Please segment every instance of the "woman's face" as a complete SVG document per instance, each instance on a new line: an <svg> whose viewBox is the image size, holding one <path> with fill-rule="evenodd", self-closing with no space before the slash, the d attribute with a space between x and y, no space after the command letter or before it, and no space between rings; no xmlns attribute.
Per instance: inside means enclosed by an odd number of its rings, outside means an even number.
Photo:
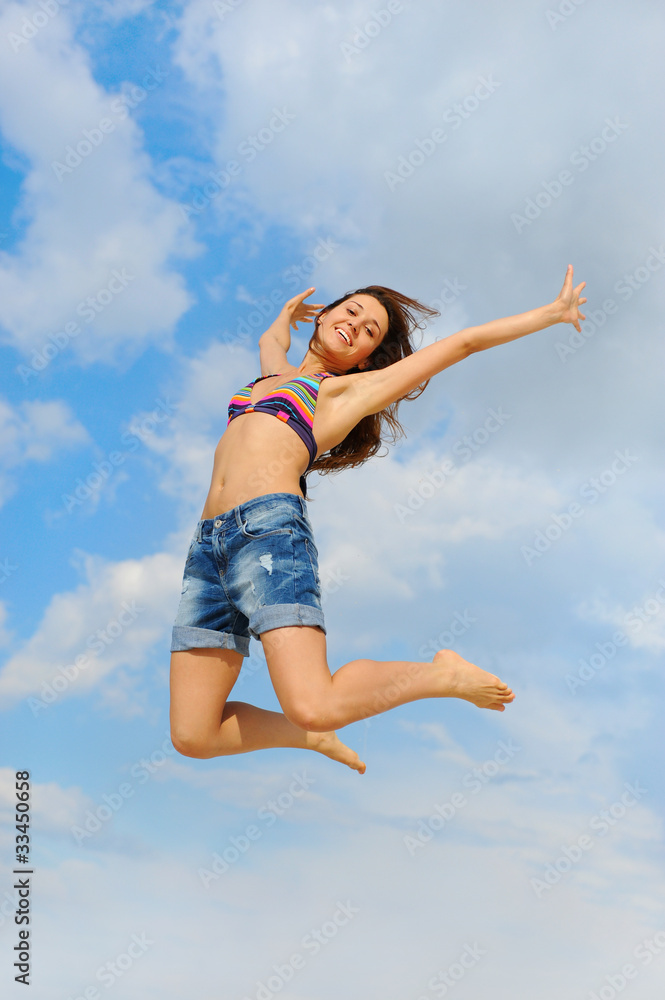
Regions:
<svg viewBox="0 0 665 1000"><path fill-rule="evenodd" d="M382 304L371 295L359 294L346 300L323 315L318 322L319 343L335 360L337 364L347 370L356 366L366 368L366 360L385 338L389 324L388 313Z"/></svg>

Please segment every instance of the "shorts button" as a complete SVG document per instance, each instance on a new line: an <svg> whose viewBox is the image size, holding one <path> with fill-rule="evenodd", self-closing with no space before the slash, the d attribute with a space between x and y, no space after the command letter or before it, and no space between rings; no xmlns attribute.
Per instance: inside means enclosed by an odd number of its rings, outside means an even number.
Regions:
<svg viewBox="0 0 665 1000"><path fill-rule="evenodd" d="M214 527L218 528L220 527L222 523L221 520L216 520L214 523Z"/></svg>

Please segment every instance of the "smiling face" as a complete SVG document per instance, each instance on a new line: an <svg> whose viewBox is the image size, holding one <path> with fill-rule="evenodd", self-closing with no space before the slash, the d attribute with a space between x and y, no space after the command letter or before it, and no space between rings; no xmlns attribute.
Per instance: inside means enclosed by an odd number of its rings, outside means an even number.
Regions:
<svg viewBox="0 0 665 1000"><path fill-rule="evenodd" d="M323 314L318 322L319 343L326 353L334 359L334 363L347 370L356 366L362 368L367 367L367 359L385 338L389 324L388 313L382 304L372 296L364 294L358 294Z"/></svg>

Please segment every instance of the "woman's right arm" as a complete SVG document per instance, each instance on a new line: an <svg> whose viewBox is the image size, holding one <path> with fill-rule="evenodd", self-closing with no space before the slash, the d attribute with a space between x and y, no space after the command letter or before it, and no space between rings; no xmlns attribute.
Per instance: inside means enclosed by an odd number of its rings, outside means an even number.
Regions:
<svg viewBox="0 0 665 1000"><path fill-rule="evenodd" d="M290 344L290 334L288 322L281 322L281 314L259 339L260 360L261 374L263 376L282 373L289 365L287 354Z"/></svg>
<svg viewBox="0 0 665 1000"><path fill-rule="evenodd" d="M281 373L285 366L292 367L288 362L287 355L291 340L290 327L297 329L297 322L311 321L315 314L324 306L311 304L305 305L303 300L313 292L315 288L310 288L305 292L288 300L275 320L259 339L261 370L262 375Z"/></svg>

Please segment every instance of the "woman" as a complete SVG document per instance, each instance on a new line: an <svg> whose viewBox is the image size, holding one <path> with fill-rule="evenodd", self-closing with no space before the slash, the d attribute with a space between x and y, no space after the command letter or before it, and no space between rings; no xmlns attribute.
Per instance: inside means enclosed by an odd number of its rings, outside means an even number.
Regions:
<svg viewBox="0 0 665 1000"><path fill-rule="evenodd" d="M204 758L275 747L314 749L364 774L365 764L337 738L334 730L410 701L436 697L457 697L500 712L515 698L507 684L449 650L439 650L430 663L357 659L331 673L327 663L316 549L306 508L305 472L313 467L328 472L364 461L378 450L382 420L401 432L395 414L399 401L419 395L434 375L474 353L516 339L559 322L569 322L580 332L583 283L573 289L573 268L569 265L561 292L554 303L531 311L466 329L414 352L410 339L418 314L435 315L435 311L381 285L360 289L326 307L304 304L313 288L287 302L276 321L259 339L262 374L231 399L228 425L216 449L210 490L189 550L171 648L171 728L174 747L183 755ZM284 715L244 703L227 701L248 650L250 634L261 639L272 683ZM291 326L314 319L316 326L305 357L297 367L287 362Z"/></svg>

